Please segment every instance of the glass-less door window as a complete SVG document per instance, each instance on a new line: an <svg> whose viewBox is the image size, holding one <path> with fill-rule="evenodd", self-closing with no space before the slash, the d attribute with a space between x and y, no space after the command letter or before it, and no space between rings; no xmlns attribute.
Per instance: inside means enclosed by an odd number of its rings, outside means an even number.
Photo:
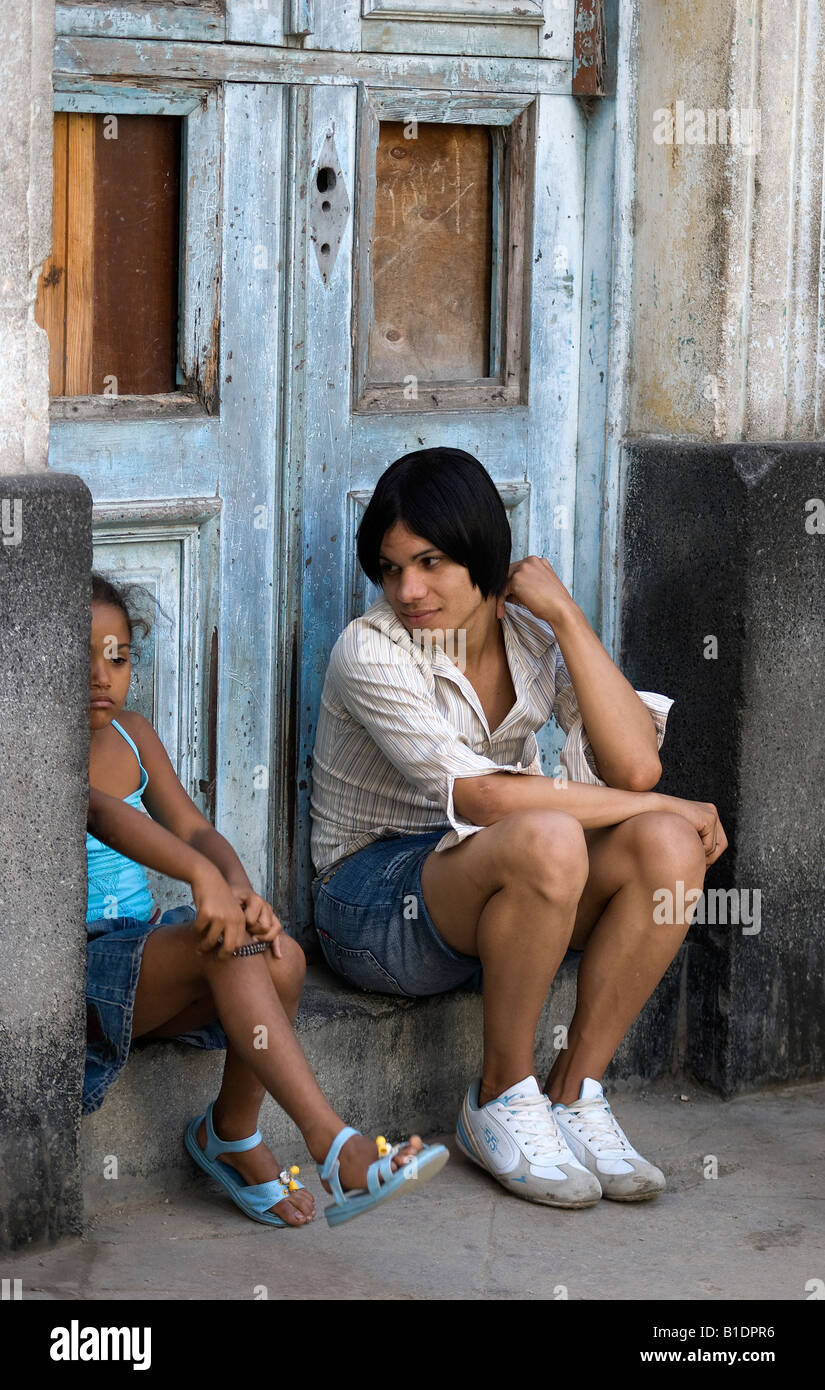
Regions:
<svg viewBox="0 0 825 1390"><path fill-rule="evenodd" d="M54 178L53 251L41 274L36 307L37 320L48 334L50 345L50 389L52 396L152 394L174 391L178 376L178 250L180 206L181 119L174 116L57 112L54 119Z"/></svg>
<svg viewBox="0 0 825 1390"><path fill-rule="evenodd" d="M408 94L368 89L362 100L360 116L359 201L357 225L354 391L356 411L517 405L525 396L526 359L522 349L525 284L527 170L533 138L532 102L519 98L477 101L433 94L412 115Z"/></svg>

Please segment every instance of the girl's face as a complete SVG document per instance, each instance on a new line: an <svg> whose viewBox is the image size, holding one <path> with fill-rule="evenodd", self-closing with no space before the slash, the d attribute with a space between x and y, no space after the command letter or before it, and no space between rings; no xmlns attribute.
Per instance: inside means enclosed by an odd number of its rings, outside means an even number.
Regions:
<svg viewBox="0 0 825 1390"><path fill-rule="evenodd" d="M90 684L90 729L94 731L108 726L123 707L128 694L131 674L129 628L124 614L117 606L101 603L92 603L92 610Z"/></svg>

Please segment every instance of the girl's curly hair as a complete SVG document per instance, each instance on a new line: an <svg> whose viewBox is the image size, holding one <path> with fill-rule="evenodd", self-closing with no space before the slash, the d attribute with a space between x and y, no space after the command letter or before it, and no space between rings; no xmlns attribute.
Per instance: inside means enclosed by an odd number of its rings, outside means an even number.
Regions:
<svg viewBox="0 0 825 1390"><path fill-rule="evenodd" d="M91 576L91 602L105 604L118 608L124 615L131 639L136 630L141 638L147 637L151 626L148 620L134 613L130 606L136 593L145 596L147 592L143 586L135 583L119 586L98 572L93 572Z"/></svg>

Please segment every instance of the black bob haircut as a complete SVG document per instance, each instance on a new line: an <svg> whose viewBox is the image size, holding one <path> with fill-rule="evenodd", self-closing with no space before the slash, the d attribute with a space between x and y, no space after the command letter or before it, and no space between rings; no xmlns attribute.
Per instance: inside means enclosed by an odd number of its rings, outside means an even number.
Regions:
<svg viewBox="0 0 825 1390"><path fill-rule="evenodd" d="M381 476L357 531L357 555L362 569L372 582L381 588L380 550L386 532L398 521L454 561L468 569L472 583L479 588L484 598L505 592L510 566L511 536L506 511L491 477L477 459L461 449L438 447L410 452L392 463Z"/></svg>

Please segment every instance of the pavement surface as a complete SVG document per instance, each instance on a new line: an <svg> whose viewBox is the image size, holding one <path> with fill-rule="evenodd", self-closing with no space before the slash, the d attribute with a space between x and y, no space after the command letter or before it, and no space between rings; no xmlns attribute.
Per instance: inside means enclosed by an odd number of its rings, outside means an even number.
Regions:
<svg viewBox="0 0 825 1390"><path fill-rule="evenodd" d="M431 1185L333 1231L320 1214L327 1197L308 1165L302 1171L320 1206L315 1222L299 1230L265 1228L246 1219L216 1185L194 1172L192 1185L168 1198L148 1184L144 1199L92 1213L82 1238L5 1257L4 1274L21 1279L24 1299L116 1300L283 1299L392 1300L807 1300L818 1287L825 1294L824 1084L767 1090L726 1102L694 1087L667 1081L641 1091L613 1095L613 1108L633 1144L666 1172L669 1190L654 1202L630 1205L606 1201L579 1213L540 1207L512 1196L457 1152L452 1135L445 1137L452 1159Z"/></svg>

